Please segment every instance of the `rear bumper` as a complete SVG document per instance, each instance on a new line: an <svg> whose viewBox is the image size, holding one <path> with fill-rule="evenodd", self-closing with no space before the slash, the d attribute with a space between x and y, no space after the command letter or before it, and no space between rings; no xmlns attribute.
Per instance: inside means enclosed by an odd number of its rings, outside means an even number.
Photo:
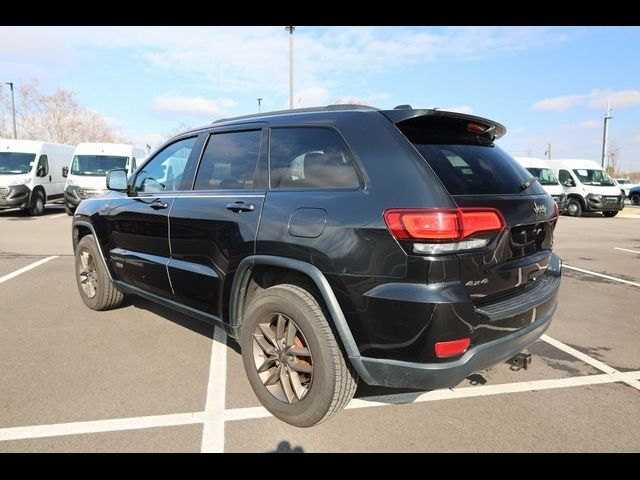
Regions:
<svg viewBox="0 0 640 480"><path fill-rule="evenodd" d="M366 373L362 376L366 383L391 387L429 389L453 387L473 373L511 358L537 340L548 328L557 307L557 296L560 284L562 264L559 258L554 253L545 275L530 287L525 287L520 293L474 309L476 316L483 319L481 323L470 326L471 330L457 338L470 335L472 339L472 347L459 358L453 360L440 362L416 362L364 356L351 360ZM464 320L471 321L470 316Z"/></svg>
<svg viewBox="0 0 640 480"><path fill-rule="evenodd" d="M544 317L529 325L509 335L478 346L468 351L459 359L451 362L434 364L424 364L364 357L360 359L361 365L369 373L369 384L400 388L432 389L453 387L473 373L506 360L516 355L536 341L546 330L550 325L557 303L551 308Z"/></svg>

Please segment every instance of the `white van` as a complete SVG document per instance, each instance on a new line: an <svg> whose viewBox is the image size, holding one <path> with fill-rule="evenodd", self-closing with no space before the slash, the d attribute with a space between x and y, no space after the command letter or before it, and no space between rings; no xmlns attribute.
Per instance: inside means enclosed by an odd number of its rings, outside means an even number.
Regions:
<svg viewBox="0 0 640 480"><path fill-rule="evenodd" d="M63 168L69 165L75 147L46 142L29 140L0 139L0 209L19 208L28 211L30 215L41 215L45 209L45 203L51 200L62 199L65 183L63 176Z"/></svg>
<svg viewBox="0 0 640 480"><path fill-rule="evenodd" d="M537 177L540 184L549 195L551 195L558 206L560 213L565 212L567 201L567 196L553 171L546 161L542 159L534 157L513 157L517 161L535 177Z"/></svg>
<svg viewBox="0 0 640 480"><path fill-rule="evenodd" d="M556 160L549 160L548 163L556 174L568 197L566 213L571 216L580 216L584 211L593 212L600 212L607 217L613 217L624 208L624 194L616 183L601 167L597 162L591 160L577 159L560 159Z"/></svg>
<svg viewBox="0 0 640 480"><path fill-rule="evenodd" d="M70 167L66 175L67 179L64 191L65 209L68 214L72 216L79 204L83 199L96 197L106 192L106 175L109 170L120 168L125 168L129 174L135 170L136 164L140 162L146 157L145 150L129 144L101 143L79 143L75 150Z"/></svg>

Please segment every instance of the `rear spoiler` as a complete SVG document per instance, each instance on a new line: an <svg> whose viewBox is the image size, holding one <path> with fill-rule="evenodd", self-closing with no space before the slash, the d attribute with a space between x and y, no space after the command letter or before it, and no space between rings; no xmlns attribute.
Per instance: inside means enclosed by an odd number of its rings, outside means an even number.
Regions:
<svg viewBox="0 0 640 480"><path fill-rule="evenodd" d="M485 128L484 132L477 131L483 136L489 137L492 141L501 137L506 133L506 128L500 123L484 118L476 116L454 112L444 111L432 109L419 109L400 108L391 110L379 110L384 115L393 123L399 126L408 125L412 123L418 123L422 120L429 118L434 120L439 119L448 119L468 122L470 124L474 124Z"/></svg>

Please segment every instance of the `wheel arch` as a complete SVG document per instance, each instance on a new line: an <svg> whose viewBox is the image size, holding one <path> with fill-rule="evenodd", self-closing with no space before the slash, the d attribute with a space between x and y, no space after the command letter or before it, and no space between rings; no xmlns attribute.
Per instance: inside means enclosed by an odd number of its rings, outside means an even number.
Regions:
<svg viewBox="0 0 640 480"><path fill-rule="evenodd" d="M575 199L579 201L583 210L586 209L586 203L584 199L581 195L574 193L572 193L567 195L567 204L570 199Z"/></svg>
<svg viewBox="0 0 640 480"><path fill-rule="evenodd" d="M100 239L96 233L94 226L90 222L77 220L73 222L72 230L73 250L75 255L77 244L85 235L91 234L94 236L95 242L100 255L101 260L106 270L110 280L113 281L113 277L105 258L100 240Z"/></svg>
<svg viewBox="0 0 640 480"><path fill-rule="evenodd" d="M237 330L242 326L242 318L247 296L253 294L250 290L250 285L256 271L262 267L273 267L290 271L291 278L307 279L314 286L324 302L329 314L329 319L338 334L338 339L342 345L352 365L363 380L367 383L371 376L362 363L360 354L345 317L331 286L326 278L318 268L304 261L281 257L265 255L255 255L246 258L240 263L234 277L229 306L229 320L231 327Z"/></svg>

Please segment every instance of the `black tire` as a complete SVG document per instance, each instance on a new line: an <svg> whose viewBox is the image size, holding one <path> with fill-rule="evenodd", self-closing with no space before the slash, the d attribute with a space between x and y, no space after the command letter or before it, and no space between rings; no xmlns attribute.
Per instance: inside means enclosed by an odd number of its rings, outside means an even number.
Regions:
<svg viewBox="0 0 640 480"><path fill-rule="evenodd" d="M640 205L640 193L635 193L630 196L630 198L631 204L636 205Z"/></svg>
<svg viewBox="0 0 640 480"><path fill-rule="evenodd" d="M578 199L574 198L570 198L567 203L565 212L568 216L572 216L579 217L582 215L582 207L581 203Z"/></svg>
<svg viewBox="0 0 640 480"><path fill-rule="evenodd" d="M311 427L326 420L344 408L353 397L357 384L357 374L353 371L341 349L320 305L308 290L292 284L280 284L258 292L247 308L240 337L243 361L248 379L254 392L265 408L282 421L300 427ZM298 363L299 358L307 358L301 362L311 366L311 373L302 378L308 382L303 395L297 395L287 402L287 395L281 400L265 386L258 372L258 363L267 362L259 356L267 350L259 348L256 338L266 341L259 324L263 326L273 318L283 318L287 319L287 329L292 320L297 332L295 337L298 351L306 351L310 354L295 358L295 362L287 364L286 346L279 350L284 353L282 363L271 360L273 366L261 374L266 377L276 373L283 369L290 373L280 374L289 379L294 373L290 366ZM269 388L280 388L280 392L286 395L281 381ZM295 391L295 383L292 378L288 385L290 393ZM276 330L270 330L277 337Z"/></svg>
<svg viewBox="0 0 640 480"><path fill-rule="evenodd" d="M66 204L64 205L65 211L69 216L73 216L75 212L75 209L73 209L69 208Z"/></svg>
<svg viewBox="0 0 640 480"><path fill-rule="evenodd" d="M31 204L28 208L29 215L34 216L39 216L43 214L45 210L45 199L43 193L39 190L32 194Z"/></svg>
<svg viewBox="0 0 640 480"><path fill-rule="evenodd" d="M78 289L83 302L90 308L94 310L101 311L113 309L120 306L124 298L124 294L115 288L102 261L95 239L93 235L86 235L81 239L76 248L75 259L75 273ZM93 295L90 294L93 289Z"/></svg>
<svg viewBox="0 0 640 480"><path fill-rule="evenodd" d="M602 213L604 217L610 217L608 218L614 217L620 212L616 211L604 211Z"/></svg>

